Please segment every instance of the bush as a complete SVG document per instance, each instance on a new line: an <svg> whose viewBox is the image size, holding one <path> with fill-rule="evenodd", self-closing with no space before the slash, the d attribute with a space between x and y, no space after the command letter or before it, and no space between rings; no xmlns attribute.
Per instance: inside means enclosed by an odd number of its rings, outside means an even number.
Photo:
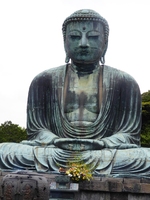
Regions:
<svg viewBox="0 0 150 200"><path fill-rule="evenodd" d="M142 94L142 122L141 137L141 146L146 147L150 147L150 89L149 91Z"/></svg>
<svg viewBox="0 0 150 200"><path fill-rule="evenodd" d="M22 141L22 140L26 140L27 138L27 133L25 128L21 128L19 125L15 124L14 125L11 121L8 121L4 122L2 125L1 123L0 130L0 143L5 142L16 142L18 143Z"/></svg>

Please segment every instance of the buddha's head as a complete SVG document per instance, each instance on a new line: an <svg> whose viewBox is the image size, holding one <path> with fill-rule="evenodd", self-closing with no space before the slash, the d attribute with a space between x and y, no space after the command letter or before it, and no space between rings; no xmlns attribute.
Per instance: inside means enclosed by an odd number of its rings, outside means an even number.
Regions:
<svg viewBox="0 0 150 200"><path fill-rule="evenodd" d="M63 24L62 31L63 29L64 45L66 53L66 63L68 63L70 58L75 63L83 63L87 64L100 62L104 65L105 59L104 57L107 49L108 43L109 27L107 21L97 13L95 11L87 9L83 9L75 12L67 18L66 19Z"/></svg>

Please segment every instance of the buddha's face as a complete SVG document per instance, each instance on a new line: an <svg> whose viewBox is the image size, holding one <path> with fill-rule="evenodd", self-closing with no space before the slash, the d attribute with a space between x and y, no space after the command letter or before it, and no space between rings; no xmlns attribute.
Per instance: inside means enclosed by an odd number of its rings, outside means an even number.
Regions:
<svg viewBox="0 0 150 200"><path fill-rule="evenodd" d="M72 22L67 25L66 36L65 44L65 48L66 52L70 58L71 58L74 63L82 63L86 64L99 62L100 58L103 53L105 49L104 30L103 26L98 22L86 21L82 21L78 22Z"/></svg>

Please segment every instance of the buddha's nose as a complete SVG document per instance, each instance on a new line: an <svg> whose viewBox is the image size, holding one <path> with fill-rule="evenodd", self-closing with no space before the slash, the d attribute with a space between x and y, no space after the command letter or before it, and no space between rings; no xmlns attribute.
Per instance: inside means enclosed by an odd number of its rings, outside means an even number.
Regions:
<svg viewBox="0 0 150 200"><path fill-rule="evenodd" d="M86 35L82 35L79 45L81 47L89 47L89 46L88 37L87 39Z"/></svg>

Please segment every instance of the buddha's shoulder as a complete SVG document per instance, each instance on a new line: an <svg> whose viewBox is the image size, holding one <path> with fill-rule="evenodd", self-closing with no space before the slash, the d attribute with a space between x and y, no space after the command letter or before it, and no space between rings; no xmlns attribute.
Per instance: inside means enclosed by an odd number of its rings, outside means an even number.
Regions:
<svg viewBox="0 0 150 200"><path fill-rule="evenodd" d="M65 73L66 65L62 65L57 67L56 67L45 70L41 72L34 77L33 81L38 80L43 80L44 79L54 77L52 78L59 76L61 74L62 75L64 71Z"/></svg>
<svg viewBox="0 0 150 200"><path fill-rule="evenodd" d="M108 74L111 76L113 76L118 79L123 80L123 79L129 81L129 80L135 82L137 81L128 73L124 71L117 68L112 67L105 65L104 68L104 74L105 72L108 76Z"/></svg>

